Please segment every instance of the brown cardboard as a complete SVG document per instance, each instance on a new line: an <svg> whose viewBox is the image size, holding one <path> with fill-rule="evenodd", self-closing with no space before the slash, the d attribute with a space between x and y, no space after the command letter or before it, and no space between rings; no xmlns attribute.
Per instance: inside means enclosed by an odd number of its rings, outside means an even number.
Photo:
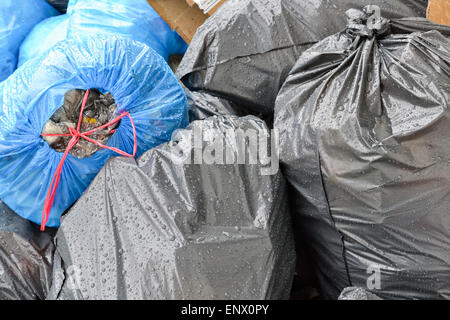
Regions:
<svg viewBox="0 0 450 320"><path fill-rule="evenodd" d="M193 0L147 0L148 2L155 10L169 25L172 29L177 31L184 40L188 43L191 41L196 31L212 13L216 11L225 0L220 1L220 3L207 14L204 14L202 10L197 6Z"/></svg>
<svg viewBox="0 0 450 320"><path fill-rule="evenodd" d="M450 0L429 0L429 2L427 12L427 18L431 21L440 24L450 26Z"/></svg>

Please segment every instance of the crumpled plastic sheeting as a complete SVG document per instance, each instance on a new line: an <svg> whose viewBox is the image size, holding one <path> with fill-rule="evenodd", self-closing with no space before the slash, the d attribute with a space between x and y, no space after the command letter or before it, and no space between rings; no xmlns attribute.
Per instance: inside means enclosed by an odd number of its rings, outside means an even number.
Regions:
<svg viewBox="0 0 450 320"><path fill-rule="evenodd" d="M174 130L185 127L188 123L188 110L184 91L166 62L159 55L146 45L129 39L96 36L74 41L70 40L61 42L41 58L30 60L0 85L0 196L7 205L19 215L36 223L40 223L46 195L56 169L62 157L62 153L56 152L40 136L45 123L63 103L66 92L73 89L85 89L96 88L112 94L118 108L118 117L121 112L129 112L135 124L138 144L137 157L152 148L170 140ZM59 227L61 214L78 199L109 158L118 154L110 150L102 149L88 158L79 159L69 154L63 168L60 182L47 226L52 227ZM109 139L107 145L132 154L134 145L133 129L129 117L120 120L120 125Z"/></svg>
<svg viewBox="0 0 450 320"><path fill-rule="evenodd" d="M296 231L303 235L316 267L324 296L335 300L344 288L349 286L366 287L368 280L374 288L373 293L384 299L450 299L450 192L450 138L449 134L450 120L449 102L450 86L450 28L433 24L425 19L382 20L371 26L367 22L368 15L356 10L349 12L350 27L343 33L328 37L304 53L291 72L277 99L275 113L275 128L279 130L281 162L286 176L295 189L293 210L303 226Z"/></svg>
<svg viewBox="0 0 450 320"><path fill-rule="evenodd" d="M195 130L204 130L203 151L210 145L208 137L218 137L227 130L248 129L269 133L264 122L254 117L211 117L202 121L195 121L185 130L179 131L172 141L146 152L139 160L116 158L109 160L86 192L64 218L56 237L57 249L53 285L48 299L289 299L294 271L295 253L285 183L281 173L273 175L261 175L262 165L233 164L221 165L214 164L182 165L187 156L193 157L194 151L190 134ZM228 138L225 144L236 155L237 150L236 141Z"/></svg>
<svg viewBox="0 0 450 320"><path fill-rule="evenodd" d="M199 28L191 43L176 74L190 90L206 90L233 101L238 105L243 105L254 115L272 116L276 97L289 72L301 54L312 45L326 37L344 29L346 25L345 10L352 8L362 8L366 5L372 4L380 6L385 17L389 18L416 17L425 17L427 0L399 0L393 1L379 0L229 0L218 9L218 11Z"/></svg>
<svg viewBox="0 0 450 320"><path fill-rule="evenodd" d="M365 289L363 288L349 287L344 289L338 299L339 300L362 300L366 301L373 300L382 300L377 296Z"/></svg>
<svg viewBox="0 0 450 320"><path fill-rule="evenodd" d="M6 79L9 75L13 73L16 68L20 45L27 35L36 24L47 18L58 14L59 13L44 1L46 0L0 0L0 82Z"/></svg>
<svg viewBox="0 0 450 320"><path fill-rule="evenodd" d="M50 288L51 284L53 256L55 248L52 242L52 236L54 236L54 230L49 229L45 232L40 232L38 226L34 225L30 222L18 216L11 210L0 200L0 300L40 300L45 299Z"/></svg>

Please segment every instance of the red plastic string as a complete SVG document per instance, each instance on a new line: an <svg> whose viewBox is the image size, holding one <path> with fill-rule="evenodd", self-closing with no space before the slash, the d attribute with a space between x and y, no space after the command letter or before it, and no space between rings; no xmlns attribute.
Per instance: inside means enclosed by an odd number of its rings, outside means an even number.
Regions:
<svg viewBox="0 0 450 320"><path fill-rule="evenodd" d="M78 142L82 138L102 148L111 150L125 157L135 157L137 149L137 140L136 129L131 115L127 112L123 113L118 117L110 122L86 132L80 132L84 109L86 105L89 94L89 90L87 90L83 99L78 122L76 129L68 127L70 133L66 134L40 134L43 136L72 136L72 137L55 172L47 194L43 209L41 225L41 231L44 231L49 218L50 212L53 205L56 192L59 184L63 166L69 152ZM116 148L107 146L88 137L88 136L93 134L98 130L108 127L118 122L126 116L130 119L133 130L134 138L134 146L132 155ZM115 130L111 130L111 134L115 132Z"/></svg>

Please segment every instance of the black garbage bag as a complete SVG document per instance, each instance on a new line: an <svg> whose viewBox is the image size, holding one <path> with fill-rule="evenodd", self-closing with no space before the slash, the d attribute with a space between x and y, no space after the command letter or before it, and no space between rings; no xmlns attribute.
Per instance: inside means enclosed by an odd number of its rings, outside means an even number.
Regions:
<svg viewBox="0 0 450 320"><path fill-rule="evenodd" d="M48 299L288 299L292 283L295 264L295 252L288 205L285 180L279 172L270 173L265 162L252 164L249 157L243 164L224 159L224 164L211 163L205 155L215 142L221 140L225 156L238 158L243 141L232 137L239 129L251 135L255 131L264 141L270 133L264 122L255 117L215 116L202 121L195 121L185 130L179 131L172 141L150 150L137 160L121 158L115 158L108 162L84 194L64 218L56 238L57 247L53 285ZM195 141L200 131L203 137L199 144ZM199 150L204 151L203 162L199 160ZM218 146L214 151L220 153Z"/></svg>
<svg viewBox="0 0 450 320"><path fill-rule="evenodd" d="M433 24L425 19L401 19L390 22L385 19L373 19L373 8L365 11L352 10L348 11L349 23L346 31L327 38L304 53L291 72L277 99L275 113L275 127L280 135L280 157L283 171L294 188L293 211L300 221L297 232L304 236L317 271L323 296L336 299L344 288L351 286L366 288L382 298L450 298L450 215L450 130L450 112L449 108L450 88L450 28Z"/></svg>
<svg viewBox="0 0 450 320"><path fill-rule="evenodd" d="M69 0L46 0L46 1L61 13L63 14L66 13Z"/></svg>
<svg viewBox="0 0 450 320"><path fill-rule="evenodd" d="M55 231L49 228L46 232L40 232L39 227L17 215L0 200L0 300L40 300L45 299L51 285L53 255L55 249L52 241Z"/></svg>
<svg viewBox="0 0 450 320"><path fill-rule="evenodd" d="M197 120L203 120L209 117L214 116L224 116L228 115L245 116L243 110L232 102L204 91L191 91L185 87L185 91L189 108L189 114L190 122Z"/></svg>
<svg viewBox="0 0 450 320"><path fill-rule="evenodd" d="M323 0L229 0L220 7L218 11L199 28L177 71L177 75L190 90L206 90L235 102L239 106L246 106L253 115L273 116L274 103L279 90L296 61L303 52L322 39L344 29L346 24L345 11L351 8L362 8L366 5L373 4L382 6L382 13L388 18L425 17L427 0L341 0L337 1Z"/></svg>

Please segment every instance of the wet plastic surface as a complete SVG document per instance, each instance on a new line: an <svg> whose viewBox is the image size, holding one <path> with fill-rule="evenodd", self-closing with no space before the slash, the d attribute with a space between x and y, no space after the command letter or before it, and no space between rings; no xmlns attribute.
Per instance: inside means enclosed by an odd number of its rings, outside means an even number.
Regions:
<svg viewBox="0 0 450 320"><path fill-rule="evenodd" d="M35 26L24 40L20 47L18 62L18 67L34 57L39 57L59 42L66 39L68 24L68 20L66 15L60 15L58 16L52 17L45 20Z"/></svg>
<svg viewBox="0 0 450 320"><path fill-rule="evenodd" d="M384 20L369 24L368 16L356 10L349 12L349 28L343 33L328 37L304 53L291 72L277 99L275 125L280 133L280 150L282 166L286 176L295 189L293 210L301 223L296 232L303 235L316 267L324 297L336 299L344 288L351 286L367 288L383 299L450 299L450 193L450 138L448 129L450 125L450 28L431 24L427 19L403 19L390 22Z"/></svg>
<svg viewBox="0 0 450 320"><path fill-rule="evenodd" d="M36 26L21 46L19 64L21 65L33 57L38 57L47 51L58 42L62 40L87 36L103 35L105 37L122 37L144 43L153 49L167 61L169 55L184 54L187 48L187 43L175 32L167 24L145 0L71 0L66 14L52 19L48 19Z"/></svg>
<svg viewBox="0 0 450 320"><path fill-rule="evenodd" d="M32 28L41 21L45 19L58 14L59 13L44 1L46 0L0 0L0 81L5 80L9 75L13 73L16 68L20 45Z"/></svg>
<svg viewBox="0 0 450 320"><path fill-rule="evenodd" d="M238 107L233 103L227 100L213 95L203 91L191 91L185 87L185 92L187 97L187 101L189 106L189 112L190 122L197 120L203 120L211 116L230 115L243 116L242 108Z"/></svg>
<svg viewBox="0 0 450 320"><path fill-rule="evenodd" d="M11 210L0 200L0 300L42 300L46 298L51 285L52 267L55 248L52 242L52 238L56 231L49 229L45 232L40 232L38 226L18 216Z"/></svg>
<svg viewBox="0 0 450 320"><path fill-rule="evenodd" d="M195 158L191 134L197 130L203 130L203 151L210 145L211 139L224 136L227 130L248 129L270 134L264 122L254 117L239 118L230 116L210 118L192 123L187 130L181 130L172 141L146 152L139 160L120 158L110 159L85 193L64 218L56 238L57 250L53 284L49 299L288 299L294 274L295 254L285 181L280 172L274 175L260 175L263 165L235 164L183 164L187 157ZM235 139L225 139L224 147L237 154L238 148Z"/></svg>
<svg viewBox="0 0 450 320"><path fill-rule="evenodd" d="M199 28L176 74L190 90L205 90L228 99L248 109L254 115L272 116L276 97L289 72L301 54L307 49L320 40L344 29L346 25L345 11L351 8L361 8L369 4L379 5L386 18L398 18L416 16L425 17L427 1L423 0L338 0L228 0L220 9Z"/></svg>
<svg viewBox="0 0 450 320"><path fill-rule="evenodd" d="M103 34L113 36L123 36L146 44L156 51L167 61L169 55L176 54L184 54L187 48L185 41L178 35L176 31L172 31L170 27L156 12L149 4L146 0L71 0L66 13L71 16L69 21L68 32L69 37L74 37L86 34Z"/></svg>
<svg viewBox="0 0 450 320"><path fill-rule="evenodd" d="M27 62L5 81L0 86L0 196L6 204L18 214L36 223L40 223L45 197L55 171L62 157L62 153L54 151L40 136L45 123L63 103L65 94L68 90L96 88L111 92L118 107L118 113L128 111L133 119L136 127L138 144L137 155L170 140L173 130L186 126L188 122L188 110L184 91L166 62L155 52L144 44L121 38L96 36L92 38L86 37L81 40L61 42L40 59L33 59ZM52 227L59 226L59 217L72 203L76 201L108 159L118 154L104 149L85 159L78 159L70 154L66 160L48 225ZM113 146L132 155L134 143L133 130L129 118L123 118L118 128L108 141L108 146Z"/></svg>

